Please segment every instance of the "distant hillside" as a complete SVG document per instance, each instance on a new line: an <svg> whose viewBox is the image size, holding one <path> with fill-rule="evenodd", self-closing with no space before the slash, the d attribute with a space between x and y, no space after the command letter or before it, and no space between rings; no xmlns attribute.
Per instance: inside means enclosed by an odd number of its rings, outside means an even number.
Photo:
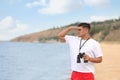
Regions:
<svg viewBox="0 0 120 80"><path fill-rule="evenodd" d="M99 41L120 41L120 35L119 37L120 31L120 18L118 19L113 20L109 20L102 22L92 22L91 25L92 27L91 32L91 36L95 39ZM74 25L77 25L81 22L78 22L68 25L57 28L54 28L43 31L37 32L30 34L29 34L22 36L16 38L11 40L11 41L24 42L57 42L60 40L57 38L57 34L62 30L67 27ZM69 32L70 35L76 35L76 32L74 31Z"/></svg>

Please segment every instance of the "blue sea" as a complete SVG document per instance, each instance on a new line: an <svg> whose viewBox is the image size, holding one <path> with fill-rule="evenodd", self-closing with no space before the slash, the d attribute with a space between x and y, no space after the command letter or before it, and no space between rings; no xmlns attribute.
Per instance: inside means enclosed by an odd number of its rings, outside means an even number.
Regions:
<svg viewBox="0 0 120 80"><path fill-rule="evenodd" d="M70 66L70 60L69 49L67 44L59 43L50 44L46 43L31 43L13 42L0 42L0 80L69 80L71 71Z"/></svg>

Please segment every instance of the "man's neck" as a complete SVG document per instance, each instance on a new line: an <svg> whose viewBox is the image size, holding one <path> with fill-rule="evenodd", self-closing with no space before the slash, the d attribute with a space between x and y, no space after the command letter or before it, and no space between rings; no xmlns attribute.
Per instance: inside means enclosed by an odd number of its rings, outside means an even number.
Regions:
<svg viewBox="0 0 120 80"><path fill-rule="evenodd" d="M88 33L87 35L80 37L84 40L88 40L90 37L90 35Z"/></svg>

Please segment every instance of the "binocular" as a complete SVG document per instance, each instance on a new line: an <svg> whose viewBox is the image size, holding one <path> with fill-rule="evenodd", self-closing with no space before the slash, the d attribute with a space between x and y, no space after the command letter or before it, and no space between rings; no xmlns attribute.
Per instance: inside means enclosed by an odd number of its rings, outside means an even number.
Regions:
<svg viewBox="0 0 120 80"><path fill-rule="evenodd" d="M86 54L84 53L79 53L77 56L77 63L81 63L81 60L79 59L84 58L82 57ZM84 60L84 63L88 63L88 60Z"/></svg>

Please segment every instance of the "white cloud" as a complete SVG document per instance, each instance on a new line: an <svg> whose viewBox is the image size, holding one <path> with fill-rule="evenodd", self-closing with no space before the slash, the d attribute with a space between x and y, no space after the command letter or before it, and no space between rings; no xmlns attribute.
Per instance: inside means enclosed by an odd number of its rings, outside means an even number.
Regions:
<svg viewBox="0 0 120 80"><path fill-rule="evenodd" d="M27 3L26 6L30 8L32 7L39 6L40 6L40 9L38 11L39 13L46 14L59 14L68 12L76 10L81 8L81 5L82 1L80 0L74 0L76 1L72 0L49 0L47 4L47 0L37 0L39 1L35 1L31 3Z"/></svg>
<svg viewBox="0 0 120 80"><path fill-rule="evenodd" d="M46 0L37 0L39 1L35 1L31 3L27 3L26 5L29 9L30 8L37 6L46 6Z"/></svg>
<svg viewBox="0 0 120 80"><path fill-rule="evenodd" d="M13 20L11 16L8 16L4 18L4 19L0 21L0 30L7 30L5 29L13 28L12 24L13 26L14 24Z"/></svg>
<svg viewBox="0 0 120 80"><path fill-rule="evenodd" d="M81 1L79 0L73 1L75 0L50 0L50 1L47 6L43 8L38 10L39 13L48 14L59 14L68 12L76 10L81 8Z"/></svg>
<svg viewBox="0 0 120 80"><path fill-rule="evenodd" d="M103 21L113 19L117 19L119 17L117 16L91 16L90 18L90 22L95 21Z"/></svg>
<svg viewBox="0 0 120 80"><path fill-rule="evenodd" d="M0 21L0 40L9 40L17 36L21 35L25 33L28 27L28 25L26 24L24 24L17 20L14 20L12 16L8 16L6 17Z"/></svg>
<svg viewBox="0 0 120 80"><path fill-rule="evenodd" d="M108 5L110 1L108 0L84 0L84 2L86 5L95 6L104 6Z"/></svg>
<svg viewBox="0 0 120 80"><path fill-rule="evenodd" d="M27 3L26 6L30 8L32 7L39 6L40 8L38 10L39 13L44 14L60 14L69 12L73 11L78 10L83 6L92 6L97 7L98 6L102 7L108 5L110 1L111 0L49 0L47 3L47 0L38 0L36 1L35 1L31 3Z"/></svg>
<svg viewBox="0 0 120 80"><path fill-rule="evenodd" d="M0 34L0 41L4 41L9 39L7 38L11 38L9 37L5 34Z"/></svg>
<svg viewBox="0 0 120 80"><path fill-rule="evenodd" d="M16 19L15 26L16 24L15 28L10 31L10 32L17 33L15 32L20 32L21 33L23 31L27 30L28 26L27 24L24 24L17 20Z"/></svg>

